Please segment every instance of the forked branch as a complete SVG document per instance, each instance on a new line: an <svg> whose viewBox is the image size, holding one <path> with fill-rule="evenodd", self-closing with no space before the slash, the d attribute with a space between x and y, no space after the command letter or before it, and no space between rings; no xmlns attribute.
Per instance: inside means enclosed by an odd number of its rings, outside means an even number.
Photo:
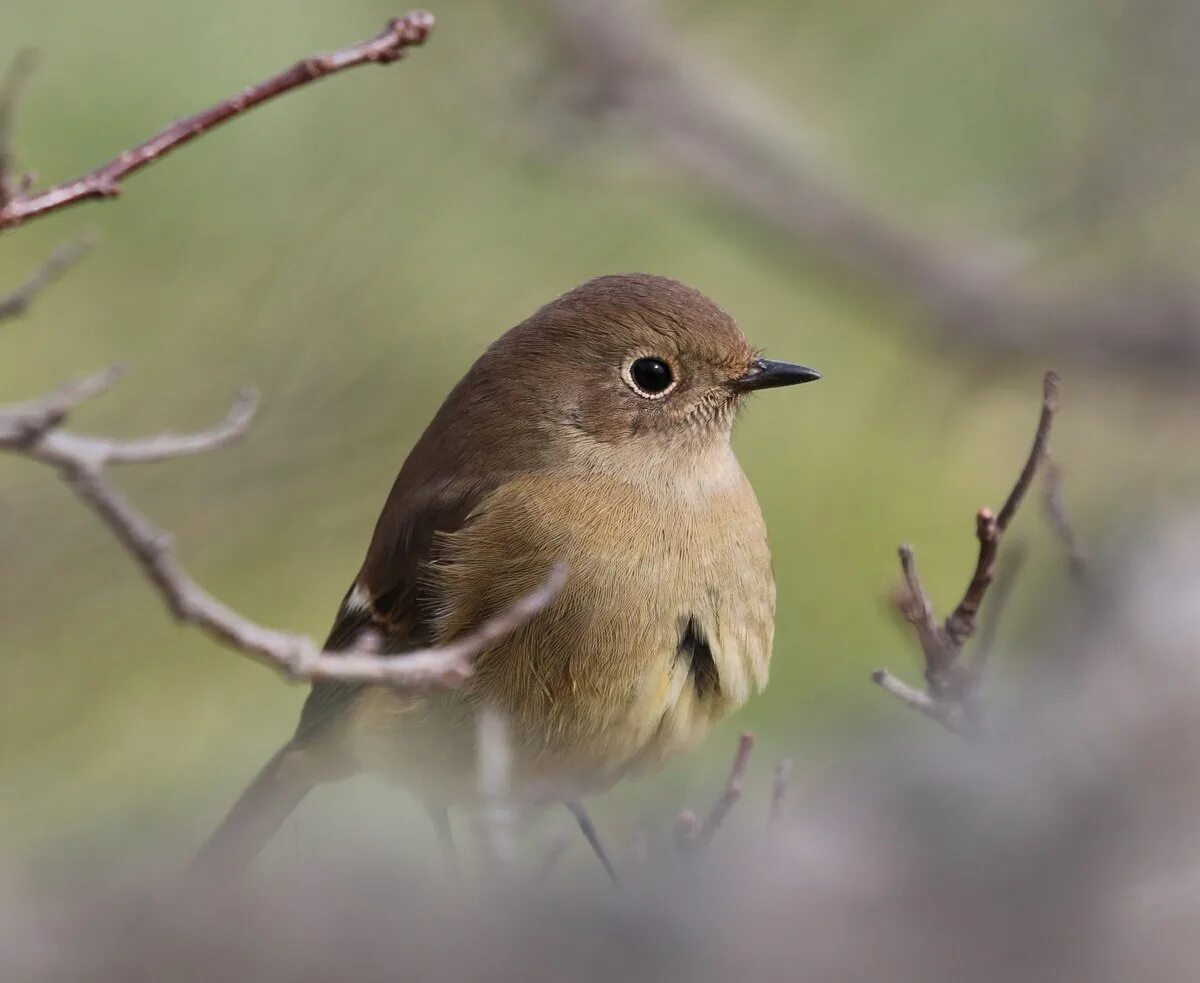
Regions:
<svg viewBox="0 0 1200 983"><path fill-rule="evenodd" d="M957 733L971 732L977 725L975 697L984 667L982 658L969 666L962 658L963 648L976 632L980 609L996 576L996 564L1002 539L1020 507L1044 458L1057 405L1059 379L1054 372L1046 372L1043 381L1043 403L1032 445L1018 478L998 514L985 507L976 514L977 557L973 573L961 600L941 625L935 619L933 606L920 581L912 548L904 544L898 551L905 585L896 603L914 629L924 658L925 692L909 686L883 668L871 674L874 682L910 707Z"/></svg>
<svg viewBox="0 0 1200 983"><path fill-rule="evenodd" d="M121 375L115 366L23 404L0 407L0 449L50 466L82 502L105 523L139 565L176 619L196 626L224 644L272 666L293 679L379 684L415 689L458 686L471 676L475 657L548 605L566 578L563 566L554 567L540 586L473 633L445 645L396 656L378 652L367 641L350 651L327 652L307 637L266 628L240 615L203 589L174 558L171 536L142 515L108 479L108 466L156 462L217 449L241 437L249 427L258 399L252 392L242 393L223 422L205 432L124 441L76 435L61 428L72 410L111 387ZM17 58L0 88L0 231L78 202L117 195L124 179L213 128L261 104L334 73L361 65L391 63L427 38L435 22L429 13L416 12L391 21L377 37L334 53L308 58L196 115L176 121L155 136L75 180L31 195L29 178L13 178L12 124L20 87L32 67L28 54ZM20 316L39 292L79 259L87 244L80 242L61 247L22 285L0 301L0 319Z"/></svg>
<svg viewBox="0 0 1200 983"><path fill-rule="evenodd" d="M83 504L107 525L158 591L171 613L180 621L197 626L218 641L275 668L294 680L333 680L417 689L458 687L472 675L474 658L545 607L563 585L566 570L558 564L539 587L472 633L443 646L390 657L368 647L330 653L305 636L270 629L249 620L211 595L189 575L172 553L172 537L137 510L107 478L108 466L156 462L218 449L246 434L258 399L251 391L241 394L224 421L207 431L193 434L168 434L128 441L81 436L60 428L71 410L112 386L120 375L117 369L108 369L29 402L0 409L0 449L49 465Z"/></svg>
<svg viewBox="0 0 1200 983"><path fill-rule="evenodd" d="M366 64L388 64L402 58L409 48L422 44L433 30L434 17L425 11L417 11L391 20L378 36L345 49L302 59L290 68L244 90L196 114L173 122L154 136L79 177L37 193L29 193L27 188L9 180L10 158L6 148L17 83L8 88L12 95L0 108L8 107L0 118L0 184L4 189L0 207L0 231L82 201L117 197L125 179L188 142L259 105L335 73ZM20 79L29 70L23 65L19 73L9 77Z"/></svg>

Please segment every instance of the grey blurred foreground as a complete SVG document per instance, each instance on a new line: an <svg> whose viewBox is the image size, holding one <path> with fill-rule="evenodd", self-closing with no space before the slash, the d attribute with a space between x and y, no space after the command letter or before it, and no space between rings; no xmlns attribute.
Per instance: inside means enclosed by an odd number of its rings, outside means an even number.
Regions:
<svg viewBox="0 0 1200 983"><path fill-rule="evenodd" d="M912 714L912 742L863 741L816 787L795 787L787 823L775 838L752 833L751 801L696 863L685 866L662 838L641 865L629 864L630 890L618 896L595 868L581 866L538 882L503 883L469 874L457 883L430 879L351 851L349 861L316 857L281 871L261 872L246 886L209 892L171 873L139 883L78 884L33 898L8 885L0 957L5 979L462 979L700 979L1191 980L1199 964L1200 844L1194 835L1200 797L1200 611L1200 522L1190 519L1145 542L1133 536L1101 560L1086 593L1060 621L1062 637L1046 640L1022 689L992 693L992 725L985 739L971 747Z"/></svg>

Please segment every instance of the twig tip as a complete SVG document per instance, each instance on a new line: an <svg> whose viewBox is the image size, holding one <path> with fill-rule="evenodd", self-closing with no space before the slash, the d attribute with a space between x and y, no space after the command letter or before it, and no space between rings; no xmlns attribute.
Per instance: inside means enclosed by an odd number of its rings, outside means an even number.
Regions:
<svg viewBox="0 0 1200 983"><path fill-rule="evenodd" d="M257 388L248 386L241 389L237 392L229 413L227 423L236 430L244 430L250 423L260 407L261 401L261 395Z"/></svg>

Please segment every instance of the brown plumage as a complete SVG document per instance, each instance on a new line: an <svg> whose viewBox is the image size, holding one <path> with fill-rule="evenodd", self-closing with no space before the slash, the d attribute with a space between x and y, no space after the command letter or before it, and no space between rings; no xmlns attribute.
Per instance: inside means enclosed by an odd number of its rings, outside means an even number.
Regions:
<svg viewBox="0 0 1200 983"><path fill-rule="evenodd" d="M553 301L494 342L454 388L405 462L386 501L363 565L339 612L327 645L346 648L365 628L379 633L391 653L443 642L470 631L539 584L556 561L567 562L567 583L548 608L480 658L471 684L463 692L406 695L379 688L318 683L307 698L296 734L252 784L205 851L232 861L247 861L312 785L363 771L392 773L433 804L467 803L473 795L474 720L480 704L496 708L509 719L515 750L514 790L527 802L573 801L702 738L712 725L765 684L770 658L775 592L764 524L756 499L729 446L733 417L746 391L816 379L811 370L758 358L731 317L696 290L670 279L646 274L597 277Z"/></svg>

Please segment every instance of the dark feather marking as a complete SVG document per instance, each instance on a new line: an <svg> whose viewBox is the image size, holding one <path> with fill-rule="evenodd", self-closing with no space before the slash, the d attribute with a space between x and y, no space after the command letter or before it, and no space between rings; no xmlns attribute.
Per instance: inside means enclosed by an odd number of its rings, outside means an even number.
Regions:
<svg viewBox="0 0 1200 983"><path fill-rule="evenodd" d="M679 644L679 654L688 661L689 669L697 695L701 698L717 697L721 695L719 675L710 645L704 636L694 616L690 616L685 625Z"/></svg>

